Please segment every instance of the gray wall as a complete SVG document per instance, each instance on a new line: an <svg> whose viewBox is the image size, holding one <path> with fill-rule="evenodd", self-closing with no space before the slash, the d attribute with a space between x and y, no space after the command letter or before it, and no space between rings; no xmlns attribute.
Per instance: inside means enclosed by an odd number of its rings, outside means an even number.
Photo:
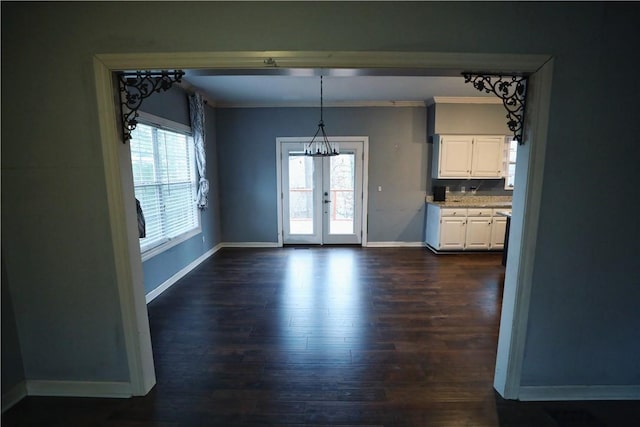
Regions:
<svg viewBox="0 0 640 427"><path fill-rule="evenodd" d="M522 383L529 385L640 385L640 277L638 244L640 233L636 208L638 160L640 156L640 86L636 84L620 91L606 82L625 82L627 71L640 67L640 58L633 46L640 38L640 4L597 6L601 11L593 17L599 24L590 35L583 27L569 38L576 42L575 51L559 56L555 66L539 234L533 282ZM609 208L615 208L611 221L602 222Z"/></svg>
<svg viewBox="0 0 640 427"><path fill-rule="evenodd" d="M332 136L369 136L369 213L368 217L369 241L401 241L422 242L427 157L426 152L426 108L369 107L365 108L325 108L324 117L327 133ZM218 144L220 158L226 159L220 165L223 242L277 242L276 137L312 137L317 128L319 108L227 108L218 110ZM383 192L377 192L378 186L382 186Z"/></svg>
<svg viewBox="0 0 640 427"><path fill-rule="evenodd" d="M209 205L208 209L201 211L201 233L143 262L144 285L145 293L149 293L182 269L212 248L220 242L220 219L217 171L217 160L215 110L206 105L205 110L205 132L207 167L207 178L210 182ZM143 102L141 110L151 114L189 126L190 122L187 93L179 87L174 86L168 91L155 93Z"/></svg>
<svg viewBox="0 0 640 427"><path fill-rule="evenodd" d="M2 2L2 240L8 282L16 316L26 377L41 380L126 381L128 376L109 223L92 62L96 53L179 52L258 50L403 51L550 54L555 58L544 178L525 353L522 383L543 385L640 384L640 318L638 311L640 296L637 243L640 238L633 196L637 194L637 160L640 156L639 89L629 75L640 66L637 50L640 15L638 3L581 2L561 3L507 2L495 3L379 2L293 3L193 2L129 3L125 14L121 4L105 2L32 3ZM139 19L152 10L154 19ZM612 82L629 82L620 88Z"/></svg>

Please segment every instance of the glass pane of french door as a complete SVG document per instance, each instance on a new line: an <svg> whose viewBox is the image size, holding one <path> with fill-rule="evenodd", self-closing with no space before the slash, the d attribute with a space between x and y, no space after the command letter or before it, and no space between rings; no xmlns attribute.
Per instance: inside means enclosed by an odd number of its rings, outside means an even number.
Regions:
<svg viewBox="0 0 640 427"><path fill-rule="evenodd" d="M314 199L313 195L314 183L314 158L305 156L301 153L290 152L288 158L289 186L288 190L289 206L289 234L310 235L314 234Z"/></svg>
<svg viewBox="0 0 640 427"><path fill-rule="evenodd" d="M363 182L362 176L363 142L341 142L341 155L326 157L310 157L304 155L304 144L295 142L283 142L281 146L282 218L283 244L357 244L362 242L362 204Z"/></svg>
<svg viewBox="0 0 640 427"><path fill-rule="evenodd" d="M283 217L282 229L283 233L283 243L288 244L322 244L322 211L321 204L322 168L315 158L304 155L304 145L300 143L282 143L281 150L282 213Z"/></svg>
<svg viewBox="0 0 640 427"><path fill-rule="evenodd" d="M323 220L322 241L326 244L359 244L362 240L362 206L363 180L362 175L363 165L363 144L356 142L340 142L340 155L329 157L323 159L323 199L328 202L323 203Z"/></svg>
<svg viewBox="0 0 640 427"><path fill-rule="evenodd" d="M330 202L328 210L329 230L329 234L354 234L355 200L355 153L348 153L328 158L330 162L329 171L329 190Z"/></svg>

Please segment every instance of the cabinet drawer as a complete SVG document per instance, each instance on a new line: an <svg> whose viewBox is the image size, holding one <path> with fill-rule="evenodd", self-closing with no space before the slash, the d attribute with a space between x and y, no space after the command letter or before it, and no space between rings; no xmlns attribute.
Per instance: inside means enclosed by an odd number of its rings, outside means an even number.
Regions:
<svg viewBox="0 0 640 427"><path fill-rule="evenodd" d="M449 216L465 217L467 214L467 209L465 208L442 208L440 213L441 217L451 217Z"/></svg>
<svg viewBox="0 0 640 427"><path fill-rule="evenodd" d="M492 209L480 208L469 208L467 211L467 216L472 217L490 217L494 214Z"/></svg>

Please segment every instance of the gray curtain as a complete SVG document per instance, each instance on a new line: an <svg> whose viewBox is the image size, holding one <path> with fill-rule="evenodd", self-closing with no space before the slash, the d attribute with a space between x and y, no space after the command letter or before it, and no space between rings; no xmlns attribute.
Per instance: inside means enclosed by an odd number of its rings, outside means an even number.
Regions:
<svg viewBox="0 0 640 427"><path fill-rule="evenodd" d="M204 102L201 95L197 93L189 96L190 116L191 126L193 134L195 148L196 162L200 178L198 187L197 202L198 208L205 209L208 204L208 199L209 183L206 177L206 157L205 153L204 114Z"/></svg>

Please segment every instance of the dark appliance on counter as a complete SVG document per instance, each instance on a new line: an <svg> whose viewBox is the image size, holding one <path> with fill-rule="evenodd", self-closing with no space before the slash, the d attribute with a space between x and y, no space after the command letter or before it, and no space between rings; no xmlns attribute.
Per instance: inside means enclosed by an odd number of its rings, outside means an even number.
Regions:
<svg viewBox="0 0 640 427"><path fill-rule="evenodd" d="M440 201L445 201L446 199L446 187L444 186L433 186L433 201L439 202Z"/></svg>

